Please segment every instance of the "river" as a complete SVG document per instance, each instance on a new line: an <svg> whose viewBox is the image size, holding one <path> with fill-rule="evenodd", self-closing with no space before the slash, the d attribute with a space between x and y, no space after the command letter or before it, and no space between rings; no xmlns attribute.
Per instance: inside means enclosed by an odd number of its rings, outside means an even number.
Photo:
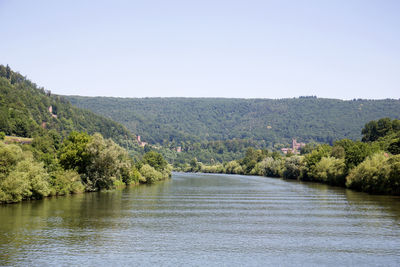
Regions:
<svg viewBox="0 0 400 267"><path fill-rule="evenodd" d="M172 179L154 185L134 187L107 192L89 193L0 206L0 265L74 265L107 266L168 265L212 266L321 265L361 265L400 266L400 198L388 196L374 196L325 185L261 177L230 175L174 173Z"/></svg>

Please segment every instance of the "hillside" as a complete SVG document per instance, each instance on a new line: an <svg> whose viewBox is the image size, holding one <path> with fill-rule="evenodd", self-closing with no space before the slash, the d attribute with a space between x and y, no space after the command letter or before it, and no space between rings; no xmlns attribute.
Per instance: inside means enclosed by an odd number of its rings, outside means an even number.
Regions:
<svg viewBox="0 0 400 267"><path fill-rule="evenodd" d="M325 99L313 97L305 97L275 100L269 99L237 99L215 98L121 98L97 97L67 96L73 105L90 110L124 124L130 130L136 134L142 136L142 140L152 143L166 144L174 140L174 143L219 140L242 139L265 140L268 146L280 143L289 143L292 137L304 142L313 141L331 143L336 140L347 138L356 140L361 138L361 130L367 122L384 117L399 118L400 114L400 100L358 100L346 101L335 99Z"/></svg>
<svg viewBox="0 0 400 267"><path fill-rule="evenodd" d="M72 131L84 131L90 134L97 132L101 133L104 137L112 139L125 147L133 145L135 137L126 127L120 124L89 111L72 106L65 97L54 95L33 83L20 74L11 70L8 66L0 65L0 132L4 132L8 135L14 135L22 137L31 137L43 131L50 130L55 130L63 136L65 136Z"/></svg>

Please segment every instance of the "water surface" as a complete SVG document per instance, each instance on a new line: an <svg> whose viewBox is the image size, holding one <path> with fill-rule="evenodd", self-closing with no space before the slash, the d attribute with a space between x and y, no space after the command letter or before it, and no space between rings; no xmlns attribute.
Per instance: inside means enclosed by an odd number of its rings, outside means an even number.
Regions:
<svg viewBox="0 0 400 267"><path fill-rule="evenodd" d="M280 179L244 176L205 174L188 174L174 173L172 179L155 185L134 187L109 192L91 193L26 202L10 205L0 205L0 265L110 265L170 265L223 266L308 265L361 265L400 266L400 198L387 196L373 196L344 189L317 184L286 181Z"/></svg>

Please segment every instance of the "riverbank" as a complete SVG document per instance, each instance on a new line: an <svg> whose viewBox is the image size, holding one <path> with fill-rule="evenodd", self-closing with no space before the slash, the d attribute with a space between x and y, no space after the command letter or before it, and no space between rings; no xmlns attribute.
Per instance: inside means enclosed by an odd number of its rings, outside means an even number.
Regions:
<svg viewBox="0 0 400 267"><path fill-rule="evenodd" d="M54 132L49 132L45 135L35 137L30 144L10 144L0 141L0 203L14 203L29 199L41 199L47 197L113 189L122 185L141 184L150 184L171 177L172 168L159 153L151 151L145 154L141 160L135 162L129 156L127 151L109 139L105 139L99 134L89 135L85 133L72 132L64 141Z"/></svg>
<svg viewBox="0 0 400 267"><path fill-rule="evenodd" d="M389 157L381 152L370 157L353 169L345 176L344 165L338 160L327 158L322 160L322 162L316 167L315 174L308 172L304 162L304 157L298 156L276 160L272 158L268 158L262 161L251 171L246 173L236 161L224 164L208 166L203 164L198 171L187 170L183 172L226 174L251 175L262 177L278 178L282 179L321 183L350 189L371 194L392 195L400 195L400 156ZM333 160L333 164L329 162Z"/></svg>
<svg viewBox="0 0 400 267"><path fill-rule="evenodd" d="M337 141L334 146L324 145L319 145L309 152L303 155L288 155L284 156L276 152L270 152L266 150L261 150L249 149L243 159L212 165L205 165L199 162L195 162L180 171L189 172L216 173L253 175L315 182L338 186L372 194L395 195L400 195L400 155L394 155L387 152L382 149L382 143L369 143L356 142L349 140Z"/></svg>

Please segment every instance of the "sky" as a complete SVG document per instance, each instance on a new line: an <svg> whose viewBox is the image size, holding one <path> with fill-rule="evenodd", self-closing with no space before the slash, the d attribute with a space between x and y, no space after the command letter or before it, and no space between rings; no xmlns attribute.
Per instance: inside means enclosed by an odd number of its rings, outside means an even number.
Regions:
<svg viewBox="0 0 400 267"><path fill-rule="evenodd" d="M184 0L102 1L0 0L0 64L9 64L12 69L21 73L37 84L57 94L72 95L130 97L223 97L246 98L288 98L314 95L319 97L344 99L363 98L371 99L400 98L400 1L378 0L295 0L291 1L241 0Z"/></svg>

